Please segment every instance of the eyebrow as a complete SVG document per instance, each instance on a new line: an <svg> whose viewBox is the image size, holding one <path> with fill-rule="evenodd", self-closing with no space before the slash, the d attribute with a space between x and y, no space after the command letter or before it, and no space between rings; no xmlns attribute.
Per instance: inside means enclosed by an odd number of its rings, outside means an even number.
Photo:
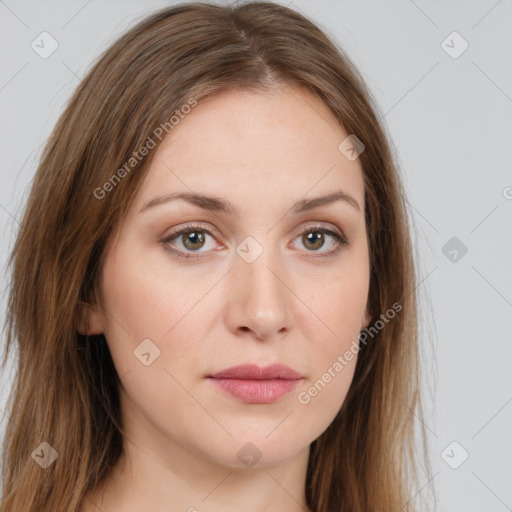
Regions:
<svg viewBox="0 0 512 512"><path fill-rule="evenodd" d="M147 202L141 209L139 213L144 212L153 207L179 199L187 201L191 204L208 211L222 213L236 217L240 217L240 210L237 206L230 202L221 198L197 193L180 192L161 195L156 197ZM341 190L339 190L329 194L313 198L298 200L292 207L290 211L295 214L300 213L331 204L338 201L343 201L350 205L357 210L361 211L360 207L356 200Z"/></svg>

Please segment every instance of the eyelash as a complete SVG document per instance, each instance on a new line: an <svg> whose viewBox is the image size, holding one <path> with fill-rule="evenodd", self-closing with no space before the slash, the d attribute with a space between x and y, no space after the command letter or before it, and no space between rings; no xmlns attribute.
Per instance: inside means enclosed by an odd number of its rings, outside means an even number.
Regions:
<svg viewBox="0 0 512 512"><path fill-rule="evenodd" d="M337 254L344 247L349 245L348 240L340 234L321 225L309 225L297 235L297 237L310 232L325 234L332 236L335 241L335 248L327 252L311 256L316 258L331 257ZM182 235L195 231L200 231L208 234L213 238L215 238L214 234L199 224L190 224L164 238L161 243L165 245ZM176 250L168 246L164 249L177 257L184 259L194 259L203 257L200 254L186 253L180 250ZM316 251L308 251L313 253Z"/></svg>

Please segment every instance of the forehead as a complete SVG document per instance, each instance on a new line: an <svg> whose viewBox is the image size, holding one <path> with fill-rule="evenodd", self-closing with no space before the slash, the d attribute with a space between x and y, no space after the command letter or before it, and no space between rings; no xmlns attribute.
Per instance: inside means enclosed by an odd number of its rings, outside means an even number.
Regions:
<svg viewBox="0 0 512 512"><path fill-rule="evenodd" d="M364 192L361 167L358 160L350 161L337 148L348 135L324 104L305 90L291 87L283 87L270 91L257 92L239 89L234 89L206 99L190 110L169 133L158 147L150 168L136 200L136 207L141 206L152 195L164 192L180 191L210 193L223 197L244 195L260 195L261 200L276 198L278 191L283 199L287 194L296 199L311 190L312 195L341 187L362 203Z"/></svg>

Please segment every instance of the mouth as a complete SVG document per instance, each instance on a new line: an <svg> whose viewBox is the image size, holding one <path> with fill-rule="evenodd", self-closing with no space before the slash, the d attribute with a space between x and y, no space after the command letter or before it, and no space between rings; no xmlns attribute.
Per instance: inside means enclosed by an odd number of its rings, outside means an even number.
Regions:
<svg viewBox="0 0 512 512"><path fill-rule="evenodd" d="M226 393L246 403L260 404L271 403L276 401L293 390L303 378L301 374L286 366L278 364L267 366L262 368L252 364L245 364L226 369L220 372L208 376L212 383Z"/></svg>

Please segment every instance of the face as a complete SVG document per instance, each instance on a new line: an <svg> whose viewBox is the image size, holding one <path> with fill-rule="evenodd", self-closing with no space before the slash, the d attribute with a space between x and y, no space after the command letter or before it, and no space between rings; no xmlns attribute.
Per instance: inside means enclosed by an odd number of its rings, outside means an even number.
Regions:
<svg viewBox="0 0 512 512"><path fill-rule="evenodd" d="M357 356L340 364L340 357L357 343L360 330L368 324L369 258L364 212L364 187L360 160L348 160L337 147L347 136L324 105L303 90L282 88L273 92L230 91L200 103L174 128L157 149L147 175L115 238L109 242L101 273L100 289L101 307L88 318L93 331L104 333L122 384L121 397L125 427L153 453L175 455L182 451L231 468L247 466L247 455L259 458L259 467L275 465L304 450L329 426L341 407L352 380ZM312 199L339 193L336 200L312 203ZM219 373L240 365L257 365L224 374ZM189 194L189 198L170 198L169 194Z"/></svg>

